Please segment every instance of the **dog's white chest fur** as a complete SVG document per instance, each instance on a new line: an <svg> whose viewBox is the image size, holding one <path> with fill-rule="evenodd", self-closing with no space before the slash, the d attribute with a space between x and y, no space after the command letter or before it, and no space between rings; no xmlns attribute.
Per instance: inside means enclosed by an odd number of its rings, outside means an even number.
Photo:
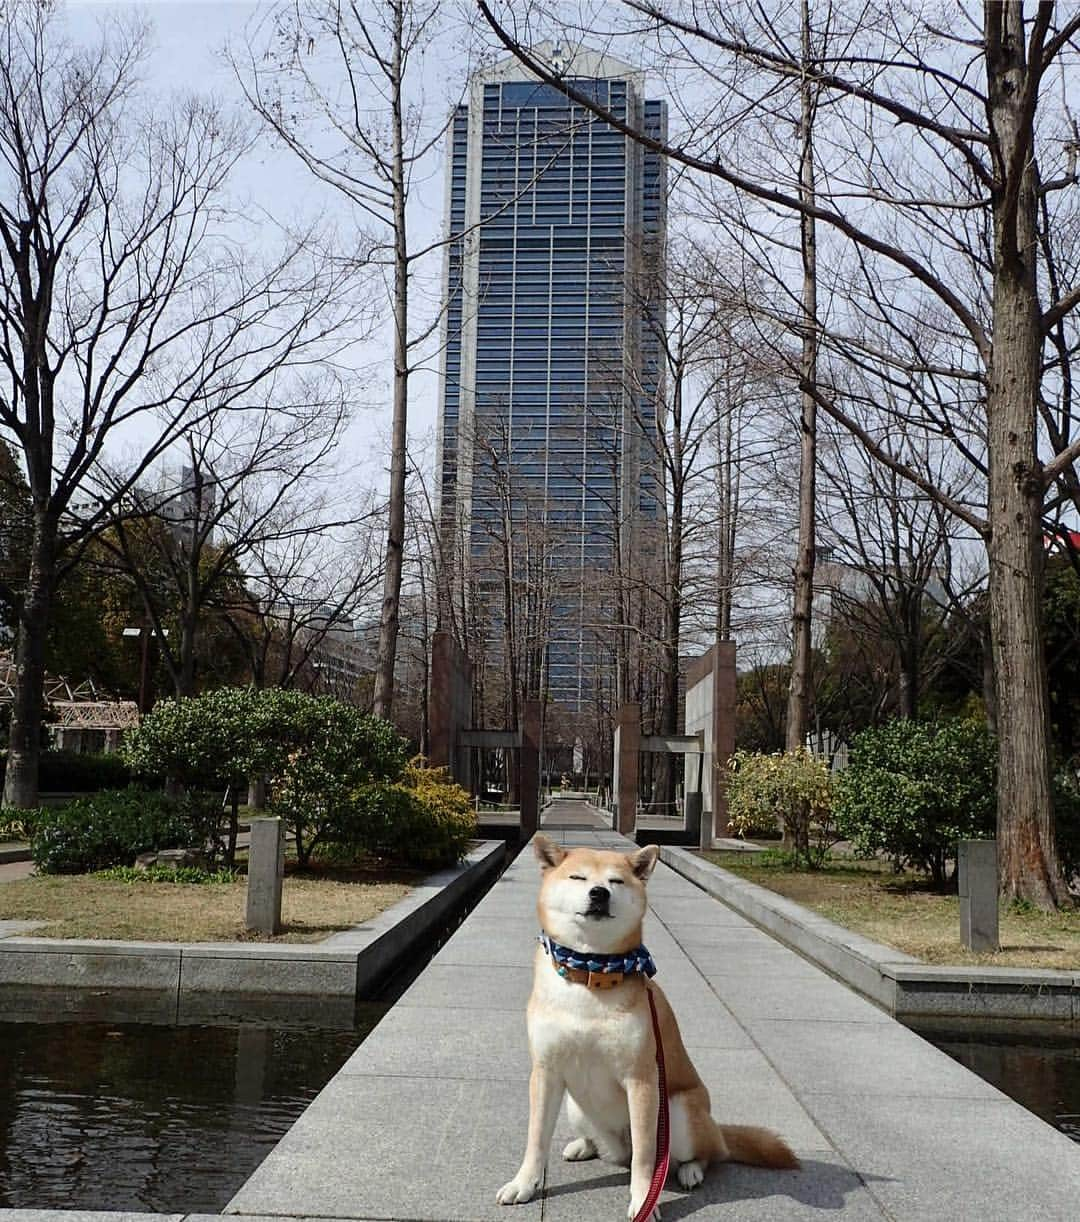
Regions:
<svg viewBox="0 0 1080 1222"><path fill-rule="evenodd" d="M560 978L540 950L528 1020L529 1039L534 1060L551 1068L566 1084L566 1088L580 1108L597 1125L615 1133L625 1128L629 1121L624 1083L640 1063L651 1034L647 1011L620 987L610 991L598 991Z"/></svg>

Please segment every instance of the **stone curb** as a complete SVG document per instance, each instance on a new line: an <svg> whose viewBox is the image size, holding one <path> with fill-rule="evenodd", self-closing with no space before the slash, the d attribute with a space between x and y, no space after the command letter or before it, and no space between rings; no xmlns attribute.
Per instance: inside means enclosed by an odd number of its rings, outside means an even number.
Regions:
<svg viewBox="0 0 1080 1222"><path fill-rule="evenodd" d="M503 841L485 841L469 852L462 864L429 876L406 897L368 922L314 944L203 943L199 944L46 939L35 937L0 938L0 989L124 990L169 996L178 1009L207 996L267 999L275 997L355 999L437 925L465 894L495 877L506 858Z"/></svg>
<svg viewBox="0 0 1080 1222"><path fill-rule="evenodd" d="M25 862L33 859L29 846L12 842L0 845L0 865Z"/></svg>
<svg viewBox="0 0 1080 1222"><path fill-rule="evenodd" d="M660 858L674 870L901 1021L944 1018L1025 1019L1059 1022L1080 1022L1080 971L927 965L895 949L867 939L759 885L750 883L682 848L663 845Z"/></svg>

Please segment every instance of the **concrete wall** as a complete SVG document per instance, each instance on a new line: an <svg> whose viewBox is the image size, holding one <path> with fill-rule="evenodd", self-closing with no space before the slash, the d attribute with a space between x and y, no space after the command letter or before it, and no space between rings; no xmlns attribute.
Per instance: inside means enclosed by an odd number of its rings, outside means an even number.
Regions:
<svg viewBox="0 0 1080 1222"><path fill-rule="evenodd" d="M500 842L481 842L468 853L463 863L429 876L397 904L362 924L314 944L254 943L145 943L17 937L0 938L0 1011L21 1013L62 1010L61 999L75 993L103 996L117 993L157 1000L165 1021L176 1021L175 1015L228 1009L235 1017L260 1014L264 1000L283 1002L310 999L332 1005L336 999L353 1006L357 997L401 963L421 938L426 937L469 892L493 880L505 862L506 846Z"/></svg>
<svg viewBox="0 0 1080 1222"><path fill-rule="evenodd" d="M700 659L695 659L691 664L692 669L703 663L708 663L701 676L691 687L690 672L688 674L685 701L685 734L702 733L705 748L704 761L702 766L698 757L691 755L684 756L684 793L692 793L697 789L699 765L701 767L702 817L711 819L713 807L713 790L712 781L714 760L713 749L713 683L712 654L711 650Z"/></svg>

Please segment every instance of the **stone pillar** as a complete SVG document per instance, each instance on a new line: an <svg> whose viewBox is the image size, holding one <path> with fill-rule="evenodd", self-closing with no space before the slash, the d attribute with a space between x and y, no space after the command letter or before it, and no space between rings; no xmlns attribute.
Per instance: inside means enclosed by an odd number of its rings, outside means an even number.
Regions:
<svg viewBox="0 0 1080 1222"><path fill-rule="evenodd" d="M736 667L736 647L734 641L718 641L714 647L713 682L712 769L713 775L708 782L712 787L712 820L702 820L700 847L710 849L714 838L729 836L727 809L727 785L729 761L735 750Z"/></svg>
<svg viewBox="0 0 1080 1222"><path fill-rule="evenodd" d="M285 842L284 826L280 818L261 818L251 820L247 884L246 927L266 934L275 934L281 931L281 905Z"/></svg>
<svg viewBox="0 0 1080 1222"><path fill-rule="evenodd" d="M960 840L957 859L960 906L960 931L962 945L974 951L997 951L999 947L999 910L998 905L999 885L997 843L993 840Z"/></svg>
<svg viewBox="0 0 1080 1222"><path fill-rule="evenodd" d="M703 809L703 795L699 790L686 792L684 800L684 824L687 841L692 844L700 843L702 813Z"/></svg>
<svg viewBox="0 0 1080 1222"><path fill-rule="evenodd" d="M538 830L540 802L540 767L542 751L542 701L528 698L524 703L521 727L521 740L518 759L518 777L520 808L520 828L523 843Z"/></svg>
<svg viewBox="0 0 1080 1222"><path fill-rule="evenodd" d="M625 703L619 710L614 747L615 775L613 787L613 797L616 814L615 830L632 839L635 834L638 797L640 740L641 735L640 706L636 703Z"/></svg>

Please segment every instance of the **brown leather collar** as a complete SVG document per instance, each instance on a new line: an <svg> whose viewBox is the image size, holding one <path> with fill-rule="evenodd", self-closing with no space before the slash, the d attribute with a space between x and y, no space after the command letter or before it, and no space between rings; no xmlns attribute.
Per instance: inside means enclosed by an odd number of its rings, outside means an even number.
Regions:
<svg viewBox="0 0 1080 1222"><path fill-rule="evenodd" d="M550 961L554 969L559 976L573 983L581 983L592 989L603 990L613 988L622 983L625 977L624 972L594 972L559 964L552 958Z"/></svg>

